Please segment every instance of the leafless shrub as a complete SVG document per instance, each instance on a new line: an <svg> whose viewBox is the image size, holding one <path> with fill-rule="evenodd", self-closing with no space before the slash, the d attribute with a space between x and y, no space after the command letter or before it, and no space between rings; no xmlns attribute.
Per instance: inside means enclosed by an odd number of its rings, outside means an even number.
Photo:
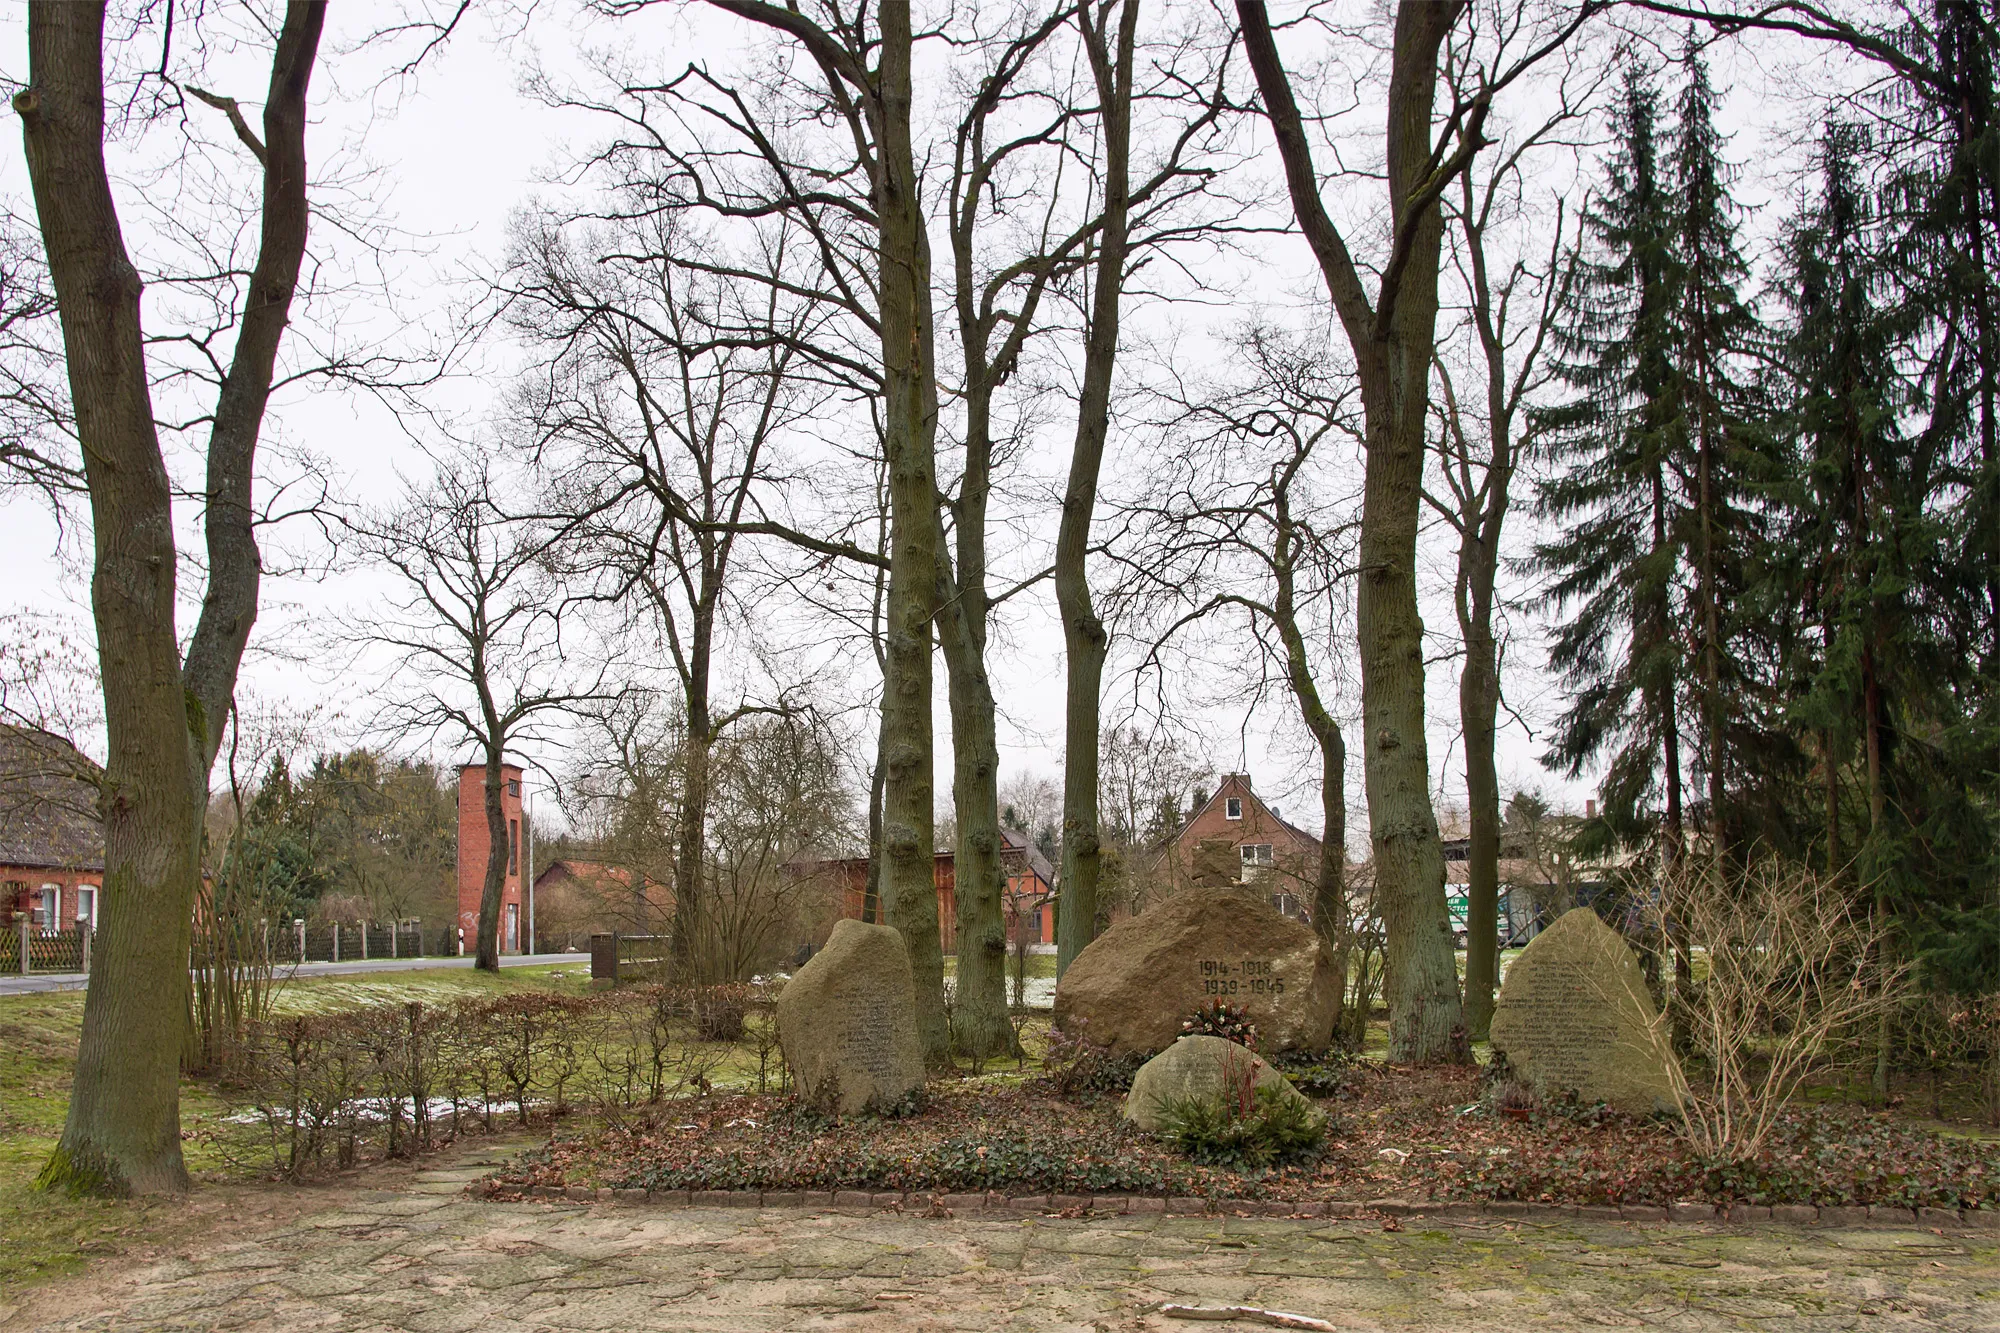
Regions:
<svg viewBox="0 0 2000 1333"><path fill-rule="evenodd" d="M1682 1024L1689 1065L1667 1058L1687 1137L1701 1155L1715 1161L1747 1160L1763 1147L1781 1111L1805 1080L1859 1058L1851 1038L1906 999L1910 971L1884 951L1885 925L1855 902L1851 886L1796 865L1764 860L1739 873L1696 867L1661 878L1657 893L1639 904L1657 935L1684 941L1696 958L1692 984L1678 984L1656 1024L1653 1045L1663 1055L1672 1049L1671 1024Z"/></svg>
<svg viewBox="0 0 2000 1333"><path fill-rule="evenodd" d="M496 1113L530 1125L586 1105L614 1121L639 1105L712 1090L712 1075L745 1046L756 1057L759 1092L788 1082L778 1047L773 994L748 987L648 986L583 996L528 992L438 1006L410 1003L273 1019L253 1026L226 1080L248 1112L266 1127L274 1168L289 1179L304 1179L325 1165L349 1166L367 1151L402 1157L427 1150L468 1128L493 1129ZM710 1041L721 1011L738 1042Z"/></svg>

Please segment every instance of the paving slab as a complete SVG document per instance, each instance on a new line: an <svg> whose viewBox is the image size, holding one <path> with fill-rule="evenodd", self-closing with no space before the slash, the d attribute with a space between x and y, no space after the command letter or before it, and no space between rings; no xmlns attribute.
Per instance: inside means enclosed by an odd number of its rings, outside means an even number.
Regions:
<svg viewBox="0 0 2000 1333"><path fill-rule="evenodd" d="M327 1192L325 1206L257 1235L220 1236L155 1262L107 1263L80 1277L0 1300L9 1333L75 1333L167 1327L231 1333L265 1330L561 1331L649 1329L755 1333L802 1330L1184 1333L1191 1326L1159 1315L1161 1301L1247 1304L1317 1316L1346 1329L1469 1330L1642 1328L1708 1330L2000 1330L2000 1234L1897 1225L1740 1228L1721 1222L1644 1223L1598 1216L1546 1219L1423 1217L1386 1232L1380 1221L1124 1213L1068 1219L984 1209L944 1219L907 1213L549 1201L498 1204L434 1189L463 1178L461 1166L415 1173L401 1188Z"/></svg>

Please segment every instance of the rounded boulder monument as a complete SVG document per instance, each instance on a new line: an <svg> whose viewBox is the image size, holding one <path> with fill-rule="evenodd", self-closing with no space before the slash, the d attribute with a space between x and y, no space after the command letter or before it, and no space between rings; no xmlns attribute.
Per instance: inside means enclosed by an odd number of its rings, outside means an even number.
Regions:
<svg viewBox="0 0 2000 1333"><path fill-rule="evenodd" d="M1235 886L1189 888L1108 929L1077 956L1056 985L1054 1022L1067 1033L1119 1054L1152 1054L1165 1050L1183 1036L1181 1024L1205 1004L1217 1000L1243 1009L1259 1031L1259 1045L1269 1050L1321 1050L1328 1042L1338 1001L1332 962L1312 928L1277 911L1261 894Z"/></svg>
<svg viewBox="0 0 2000 1333"><path fill-rule="evenodd" d="M846 919L837 922L826 945L795 973L780 992L776 1010L781 1049L802 1100L825 1111L842 1114L892 1110L923 1086L925 1072L915 1016L916 999L912 972L902 936L894 928Z"/></svg>
<svg viewBox="0 0 2000 1333"><path fill-rule="evenodd" d="M1248 1048L1223 1038L1204 1034L1185 1035L1143 1065L1135 1076L1124 1106L1124 1117L1155 1134L1165 1127L1165 1109L1175 1101L1185 1099L1212 1102L1235 1096L1246 1080L1254 1089L1274 1089L1282 1100L1302 1102L1310 1111L1313 1105L1280 1072Z"/></svg>
<svg viewBox="0 0 2000 1333"><path fill-rule="evenodd" d="M1588 906L1568 911L1535 937L1508 968L1490 1025L1492 1049L1504 1053L1515 1076L1544 1094L1572 1092L1590 1104L1601 1101L1617 1111L1640 1115L1677 1106L1671 1045L1631 947Z"/></svg>

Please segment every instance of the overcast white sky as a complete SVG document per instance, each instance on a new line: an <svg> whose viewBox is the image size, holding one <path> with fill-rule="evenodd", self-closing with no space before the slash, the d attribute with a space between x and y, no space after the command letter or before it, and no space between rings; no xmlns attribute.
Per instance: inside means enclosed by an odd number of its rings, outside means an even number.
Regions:
<svg viewBox="0 0 2000 1333"><path fill-rule="evenodd" d="M395 261L391 290L404 313L435 313L470 292L456 281L490 263L504 247L507 217L595 127L532 103L519 89L520 71L532 54L558 69L575 68L579 41L644 52L651 43L671 65L702 54L730 60L743 30L697 5L619 27L585 28L567 2L539 10L525 40L498 41L490 26L471 25L394 98L371 86L382 59L372 51L344 54L360 26L380 16L374 5L336 4L316 93L308 153L319 171L373 167L367 193L407 238L407 253ZM366 612L372 580L347 570L336 577L272 579L244 681L253 695L291 708L320 708L332 727L327 745L351 741L381 680L337 672L292 650L335 614ZM1787 96L1794 66L1726 47L1715 58L1715 81L1729 88L1730 157L1746 166L1738 190L1756 233L1770 232L1796 179L1805 109ZM1051 598L1039 589L1010 610L996 644L1004 777L1021 771L1059 775L1063 693L1061 635ZM396 489L398 471L423 461L380 405L344 394L293 392L274 404L271 438L308 448L329 462L329 483L346 503L385 503ZM1279 702L1248 716L1225 678L1189 684L1173 703L1181 718L1206 734L1208 757L1219 770L1245 768L1296 820L1318 826L1315 770ZM20 492L0 499L8 585L0 606L42 612L88 634L87 586L72 542L66 559L51 518L36 497ZM1149 310L1138 332L1148 339L1222 340L1253 305L1270 311L1318 299L1317 280L1297 243L1275 240L1242 260L1240 304ZM1503 792L1525 785L1579 807L1592 786L1543 771L1529 727L1546 724L1562 701L1541 667L1536 625L1515 613L1500 763ZM1432 761L1446 803L1460 800L1455 663L1438 662L1429 678ZM471 430L498 396L506 359L498 352L477 363L487 371L444 386L434 400L462 428ZM249 102L262 92L258 51L220 56L207 84ZM26 70L23 8L0 11L0 71L17 80ZM0 190L15 213L32 218L17 138L0 155ZM139 198L147 189L127 175L127 239L144 269L149 238ZM1068 441L1061 420L1026 465L1056 476ZM1446 580L1453 556L1449 533L1429 531L1422 554L1436 581ZM939 803L949 802L949 738L940 667L938 720ZM1056 513L1017 511L1022 528L1052 541ZM1366 837L1357 756L1351 782L1350 825ZM1434 633L1452 626L1449 605L1433 596L1425 617ZM394 327L378 310L353 313L356 329ZM1129 679L1113 679L1108 714L1131 698ZM1561 163L1550 163L1549 186L1576 195ZM309 531L293 531L286 544L297 552L314 549ZM536 758L560 772L565 757L547 746ZM338 245L323 227L315 235L315 254ZM1358 697L1343 697L1341 712L1358 713ZM1373 132L1379 118L1364 114L1356 126Z"/></svg>

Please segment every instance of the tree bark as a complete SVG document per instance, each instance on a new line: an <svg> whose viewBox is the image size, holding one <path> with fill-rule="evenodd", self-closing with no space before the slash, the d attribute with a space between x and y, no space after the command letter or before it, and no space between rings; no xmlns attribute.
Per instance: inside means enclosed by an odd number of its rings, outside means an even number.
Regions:
<svg viewBox="0 0 2000 1333"><path fill-rule="evenodd" d="M1323 702L1311 670L1304 639L1296 618L1292 553L1297 546L1290 534L1288 502L1282 490L1277 498L1279 558L1273 562L1278 581L1274 620L1285 648L1287 676L1302 719L1320 749L1322 761L1322 844L1312 900L1313 924L1334 963L1335 1003L1329 1035L1341 1033L1352 935L1345 886L1346 809L1345 805L1346 749L1343 731Z"/></svg>
<svg viewBox="0 0 2000 1333"><path fill-rule="evenodd" d="M1375 867L1375 901L1386 931L1385 992L1390 1008L1389 1059L1405 1064L1469 1059L1445 893L1442 848L1429 794L1422 635L1415 576L1442 231L1437 196L1466 155L1432 154L1432 117L1441 44L1465 8L1455 0L1401 0L1396 13L1385 142L1393 248L1372 305L1345 243L1324 209L1303 123L1261 2L1238 0L1247 53L1283 158L1294 209L1356 357L1365 419L1365 457L1357 636L1362 672L1364 766ZM1464 130L1467 144L1478 143L1477 119Z"/></svg>
<svg viewBox="0 0 2000 1333"><path fill-rule="evenodd" d="M907 5L882 6L879 95L871 104L878 156L874 186L880 241L880 322L883 352L885 449L889 465L892 520L883 715L885 777L882 892L884 920L902 933L915 976L919 1036L927 1064L936 1069L950 1064L950 1036L944 1008L942 952L934 874L932 691L932 627L938 560L934 445L937 411L930 258L911 141L911 15Z"/></svg>
<svg viewBox="0 0 2000 1333"><path fill-rule="evenodd" d="M483 787L483 807L487 825L489 848L482 886L480 911L475 944L475 968L496 973L499 967L499 920L510 857L511 846L503 802L504 782L504 739L489 731L490 740L486 747L486 763Z"/></svg>
<svg viewBox="0 0 2000 1333"><path fill-rule="evenodd" d="M176 633L177 561L169 484L154 424L143 346L139 276L126 251L104 160L103 4L37 3L29 11L29 86L16 95L33 193L58 304L94 525L92 595L109 750L101 797L106 843L104 899L64 1133L37 1181L43 1187L104 1194L175 1192L188 1188L178 1126L178 1062L187 1015L188 961L207 773L232 705L235 674L255 611L259 567L250 514L255 445L304 245L306 219L303 135L306 93L324 12L321 5L291 4L277 46L266 110L264 233L238 342L212 427L208 493L209 589L185 665Z"/></svg>
<svg viewBox="0 0 2000 1333"><path fill-rule="evenodd" d="M704 597L696 604L686 671L684 675L684 749L682 769L682 796L675 859L675 893L670 942L677 980L716 980L707 974L698 952L701 930L701 911L705 896L704 871L707 817L710 801L711 756L714 739L709 700L714 614L712 593L720 590L704 588Z"/></svg>
<svg viewBox="0 0 2000 1333"><path fill-rule="evenodd" d="M1087 5L1079 8L1079 23L1098 89L1105 153L1103 222L1093 274L1094 284L1075 438L1062 507L1053 577L1065 640L1066 684L1062 867L1057 927L1058 977L1096 935L1101 865L1098 799L1102 672L1108 655L1108 632L1094 608L1088 581L1087 555L1108 425L1111 387L1116 366L1123 288L1129 245L1129 169L1133 56L1138 8L1137 0L1125 0L1113 49Z"/></svg>
<svg viewBox="0 0 2000 1333"><path fill-rule="evenodd" d="M1006 1005L1005 874L998 817L997 774L999 759L995 726L995 703L982 651L970 645L964 629L947 626L942 633L951 712L954 772L953 791L957 830L955 855L956 957L954 1020L957 1049L977 1061L1011 1054L1017 1048ZM971 614L961 606L951 614L956 618Z"/></svg>
<svg viewBox="0 0 2000 1333"><path fill-rule="evenodd" d="M1487 556L1475 573L1469 617L1462 627L1467 655L1460 679L1460 713L1466 753L1466 777L1469 813L1466 989L1467 1029L1472 1040L1487 1039L1498 985L1499 913L1500 796L1495 761L1498 699L1497 650L1490 618L1496 559Z"/></svg>
<svg viewBox="0 0 2000 1333"><path fill-rule="evenodd" d="M309 86L325 18L325 2L288 4L274 55L262 122L263 195L258 256L244 294L244 308L231 363L219 393L209 442L204 520L209 576L202 607L189 648L184 673L188 687L201 706L205 731L201 738L204 782L220 746L233 702L237 674L258 610L262 561L256 538L254 504L255 458L275 373L275 362L300 276L309 226L305 132Z"/></svg>

